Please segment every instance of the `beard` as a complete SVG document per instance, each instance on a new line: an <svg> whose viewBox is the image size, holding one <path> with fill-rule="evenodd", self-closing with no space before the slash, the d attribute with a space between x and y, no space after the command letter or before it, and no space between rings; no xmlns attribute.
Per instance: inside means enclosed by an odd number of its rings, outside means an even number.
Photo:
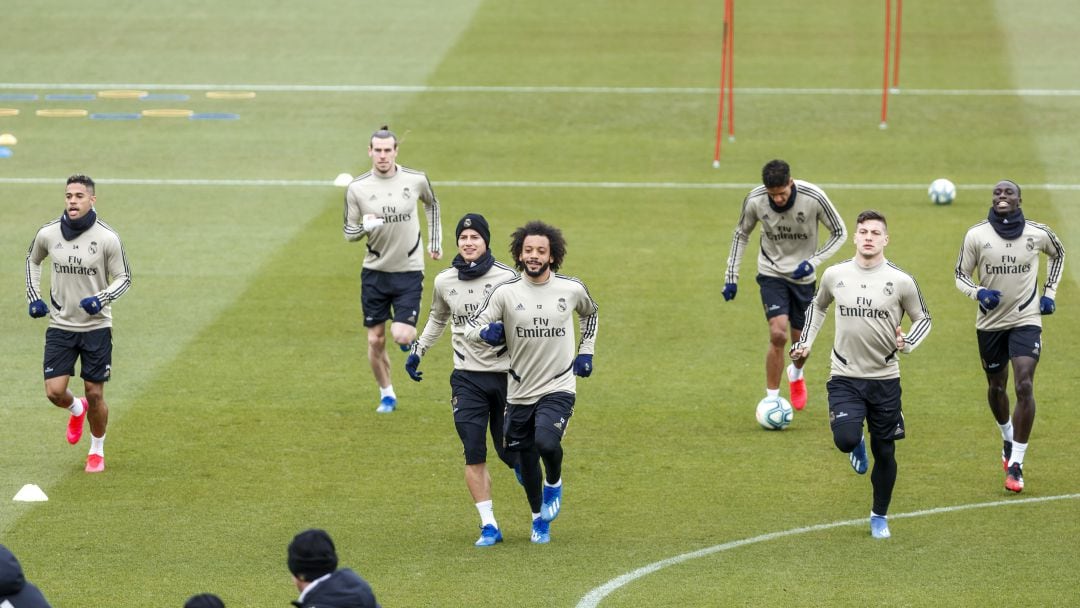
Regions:
<svg viewBox="0 0 1080 608"><path fill-rule="evenodd" d="M528 266L524 266L524 272L529 276L535 278L539 277L543 275L548 271L550 267L550 263L544 263L538 270L534 271L530 270Z"/></svg>

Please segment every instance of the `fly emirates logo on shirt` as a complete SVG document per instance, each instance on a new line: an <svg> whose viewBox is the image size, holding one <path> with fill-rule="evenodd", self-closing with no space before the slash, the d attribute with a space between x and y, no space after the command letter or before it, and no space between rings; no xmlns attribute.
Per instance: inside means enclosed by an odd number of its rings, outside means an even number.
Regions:
<svg viewBox="0 0 1080 608"><path fill-rule="evenodd" d="M566 327L560 326L553 326L550 318L535 316L531 318L532 326L523 326L519 325L515 327L515 335L519 338L559 338L564 337L568 334Z"/></svg>
<svg viewBox="0 0 1080 608"><path fill-rule="evenodd" d="M57 250L64 249L63 244L59 242L53 253L53 272L57 274L67 274L93 276L98 274L98 268L84 266L84 255L80 253L78 244L71 247L71 253L67 255L63 255ZM98 245L96 241L90 243L90 253L94 255L97 251ZM86 262L92 261L87 257Z"/></svg>
<svg viewBox="0 0 1080 608"><path fill-rule="evenodd" d="M841 317L850 317L869 318L888 319L890 315L888 311L873 307L873 299L861 296L856 298L856 306L848 306L838 303L838 312Z"/></svg>

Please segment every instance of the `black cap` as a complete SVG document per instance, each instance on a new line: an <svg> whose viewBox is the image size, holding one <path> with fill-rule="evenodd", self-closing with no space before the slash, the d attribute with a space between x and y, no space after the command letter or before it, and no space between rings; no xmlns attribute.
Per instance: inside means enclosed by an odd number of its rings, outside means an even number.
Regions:
<svg viewBox="0 0 1080 608"><path fill-rule="evenodd" d="M464 229L471 229L476 231L484 241L486 245L490 247L490 230L486 219L482 215L473 213L467 213L458 223L455 232L455 239L459 238Z"/></svg>
<svg viewBox="0 0 1080 608"><path fill-rule="evenodd" d="M208 593L201 594L195 595L188 599L183 608L225 608L223 601L216 595Z"/></svg>
<svg viewBox="0 0 1080 608"><path fill-rule="evenodd" d="M290 572L298 578L310 582L337 569L338 560L333 542L326 531L319 529L309 529L296 535L288 547L288 556L287 563Z"/></svg>

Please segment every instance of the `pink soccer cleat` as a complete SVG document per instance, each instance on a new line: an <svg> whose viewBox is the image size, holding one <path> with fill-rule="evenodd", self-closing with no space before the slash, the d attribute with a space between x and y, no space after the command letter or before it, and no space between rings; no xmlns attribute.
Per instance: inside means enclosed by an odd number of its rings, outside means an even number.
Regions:
<svg viewBox="0 0 1080 608"><path fill-rule="evenodd" d="M85 472L90 473L94 473L103 472L105 469L105 465L103 456L96 454L90 454L87 459L85 468Z"/></svg>
<svg viewBox="0 0 1080 608"><path fill-rule="evenodd" d="M807 400L807 395L805 378L801 378L797 380L789 382L790 397L790 401L795 410L802 410L806 406Z"/></svg>
<svg viewBox="0 0 1080 608"><path fill-rule="evenodd" d="M77 444L80 440L83 433L84 424L88 409L88 401L84 398L79 398L83 405L83 411L81 415L77 416L70 416L67 427L66 438L69 444Z"/></svg>

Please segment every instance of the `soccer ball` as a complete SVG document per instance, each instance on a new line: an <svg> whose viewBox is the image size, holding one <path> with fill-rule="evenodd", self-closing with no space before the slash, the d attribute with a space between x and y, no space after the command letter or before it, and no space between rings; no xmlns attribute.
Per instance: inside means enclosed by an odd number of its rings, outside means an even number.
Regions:
<svg viewBox="0 0 1080 608"><path fill-rule="evenodd" d="M790 403L782 397L766 397L759 402L756 408L756 417L757 421L764 429L771 430L781 430L787 427L792 421L794 412Z"/></svg>
<svg viewBox="0 0 1080 608"><path fill-rule="evenodd" d="M929 197L932 202L938 205L949 205L956 197L956 187L951 181L945 178L939 178L932 182L928 190Z"/></svg>

